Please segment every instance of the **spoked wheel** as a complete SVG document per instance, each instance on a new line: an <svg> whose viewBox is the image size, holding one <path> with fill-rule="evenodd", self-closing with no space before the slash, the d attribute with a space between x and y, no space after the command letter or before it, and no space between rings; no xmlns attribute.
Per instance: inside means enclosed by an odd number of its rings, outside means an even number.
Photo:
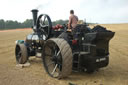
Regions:
<svg viewBox="0 0 128 85"><path fill-rule="evenodd" d="M37 28L41 31L43 35L43 39L45 40L49 38L50 34L51 34L52 24L51 20L49 16L45 14L42 14L38 17L37 22Z"/></svg>
<svg viewBox="0 0 128 85"><path fill-rule="evenodd" d="M44 46L43 54L42 55L44 56L42 56L45 69L48 74L52 77L56 78L60 78L67 77L72 71L72 52L70 47L68 43L63 39L57 38L53 38L55 39L49 39Z"/></svg>
<svg viewBox="0 0 128 85"><path fill-rule="evenodd" d="M17 63L19 64L23 64L27 62L28 58L27 47L23 44L17 44L15 50L15 54Z"/></svg>

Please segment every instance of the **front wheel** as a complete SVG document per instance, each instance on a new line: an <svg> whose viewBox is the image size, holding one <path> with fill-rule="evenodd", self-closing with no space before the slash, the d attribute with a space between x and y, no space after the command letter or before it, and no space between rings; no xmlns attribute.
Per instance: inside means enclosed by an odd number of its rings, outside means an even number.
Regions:
<svg viewBox="0 0 128 85"><path fill-rule="evenodd" d="M16 60L18 64L22 64L26 63L28 59L28 55L27 48L24 44L17 44L15 50L15 52Z"/></svg>

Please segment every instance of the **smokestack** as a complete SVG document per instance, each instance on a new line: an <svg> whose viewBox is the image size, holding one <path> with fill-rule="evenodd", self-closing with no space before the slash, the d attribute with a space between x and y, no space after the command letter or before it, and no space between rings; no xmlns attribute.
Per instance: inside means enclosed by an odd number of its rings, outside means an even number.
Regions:
<svg viewBox="0 0 128 85"><path fill-rule="evenodd" d="M36 9L34 9L30 12L32 12L33 18L33 26L36 26L37 17L38 13L38 10Z"/></svg>

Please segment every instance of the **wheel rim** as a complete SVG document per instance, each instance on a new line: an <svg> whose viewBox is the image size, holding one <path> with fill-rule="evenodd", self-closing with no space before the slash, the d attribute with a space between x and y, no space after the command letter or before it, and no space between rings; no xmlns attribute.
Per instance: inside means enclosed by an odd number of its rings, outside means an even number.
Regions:
<svg viewBox="0 0 128 85"><path fill-rule="evenodd" d="M46 70L50 76L54 77L58 77L62 69L62 59L61 52L59 48L54 42L50 42L49 44L48 42L46 46L45 44L44 51L44 55L43 59L44 61L44 65L46 69Z"/></svg>

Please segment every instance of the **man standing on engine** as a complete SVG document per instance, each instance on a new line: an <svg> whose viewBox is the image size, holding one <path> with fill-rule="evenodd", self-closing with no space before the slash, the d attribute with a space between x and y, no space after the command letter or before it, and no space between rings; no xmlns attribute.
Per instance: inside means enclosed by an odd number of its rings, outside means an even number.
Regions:
<svg viewBox="0 0 128 85"><path fill-rule="evenodd" d="M75 15L74 14L74 10L70 10L70 15L68 25L68 29L74 29L76 26L78 21L78 17Z"/></svg>

